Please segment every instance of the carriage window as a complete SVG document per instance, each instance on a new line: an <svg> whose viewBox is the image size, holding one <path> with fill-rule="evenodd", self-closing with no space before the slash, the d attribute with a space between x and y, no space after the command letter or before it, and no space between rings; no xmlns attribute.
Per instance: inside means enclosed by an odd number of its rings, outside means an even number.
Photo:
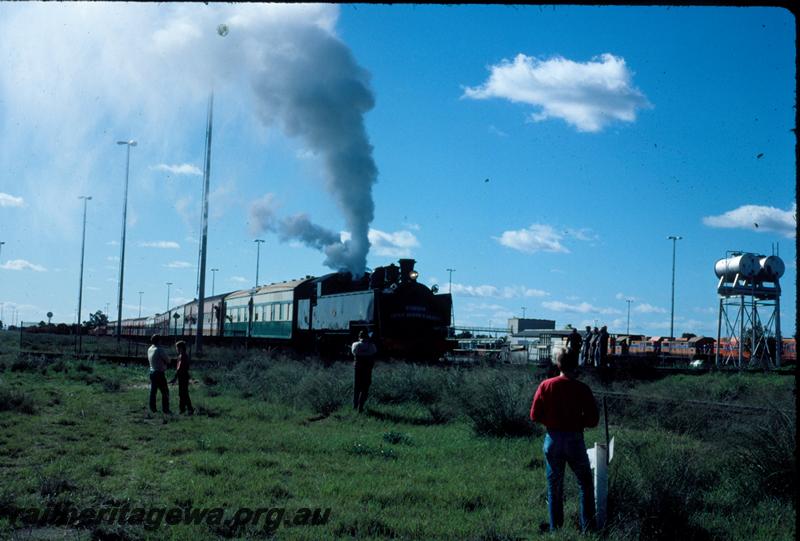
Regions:
<svg viewBox="0 0 800 541"><path fill-rule="evenodd" d="M288 307L287 316L287 320L291 321L293 317L293 306L290 302L287 306Z"/></svg>

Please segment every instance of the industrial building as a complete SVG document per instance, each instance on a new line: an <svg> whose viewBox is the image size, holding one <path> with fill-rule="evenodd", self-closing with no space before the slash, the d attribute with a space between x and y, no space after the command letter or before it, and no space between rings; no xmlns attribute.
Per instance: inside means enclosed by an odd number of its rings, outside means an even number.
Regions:
<svg viewBox="0 0 800 541"><path fill-rule="evenodd" d="M549 362L554 356L554 348L563 346L565 338L571 333L571 329L561 330L555 329L555 321L551 320L527 318L512 318L507 321L511 333L508 340L511 354L510 359L514 362Z"/></svg>

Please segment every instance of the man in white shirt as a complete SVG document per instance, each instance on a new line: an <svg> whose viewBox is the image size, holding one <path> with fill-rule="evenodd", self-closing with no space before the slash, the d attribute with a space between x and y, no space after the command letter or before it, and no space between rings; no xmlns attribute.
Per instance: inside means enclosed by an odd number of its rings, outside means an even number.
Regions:
<svg viewBox="0 0 800 541"><path fill-rule="evenodd" d="M165 350L159 346L161 339L159 334L154 334L151 338L151 345L148 350L147 354L150 368L150 386L149 405L151 412L156 413L156 397L157 391L160 391L162 396L162 412L165 414L170 414L169 397L169 391L165 374L169 361L169 357Z"/></svg>
<svg viewBox="0 0 800 541"><path fill-rule="evenodd" d="M367 399L369 388L371 384L372 372L374 364L374 356L377 352L377 348L369 339L365 330L359 332L359 340L353 343L351 349L354 359L354 409L358 409L359 413L363 412L365 403Z"/></svg>

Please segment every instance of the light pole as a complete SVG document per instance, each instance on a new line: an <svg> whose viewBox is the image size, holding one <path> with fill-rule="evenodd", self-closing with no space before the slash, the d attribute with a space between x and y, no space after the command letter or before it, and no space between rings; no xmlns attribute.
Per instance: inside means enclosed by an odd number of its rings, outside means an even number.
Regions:
<svg viewBox="0 0 800 541"><path fill-rule="evenodd" d="M82 346L81 329L82 299L83 271L84 267L85 241L87 207L88 201L93 198L90 196L79 196L78 198L83 200L84 204L83 215L83 224L82 235L81 256L79 282L78 312L77 315L77 345L76 354L80 355Z"/></svg>
<svg viewBox="0 0 800 541"><path fill-rule="evenodd" d="M256 278L255 287L258 287L259 268L260 258L260 245L264 243L265 241L261 239L255 239L254 241L257 245L257 251L256 274Z"/></svg>
<svg viewBox="0 0 800 541"><path fill-rule="evenodd" d="M527 308L523 306L522 308L521 306L522 314L522 319L525 319L526 309Z"/></svg>
<svg viewBox="0 0 800 541"><path fill-rule="evenodd" d="M449 288L448 293L451 294L452 294L452 273L455 272L456 269L447 268L446 270L449 274Z"/></svg>
<svg viewBox="0 0 800 541"><path fill-rule="evenodd" d="M215 274L220 270L216 268L213 268L209 270L212 272L212 297L214 296L215 288Z"/></svg>
<svg viewBox="0 0 800 541"><path fill-rule="evenodd" d="M170 294L170 287L174 284L170 282L166 282L167 288L167 305L166 310L167 314L169 312Z"/></svg>
<svg viewBox="0 0 800 541"><path fill-rule="evenodd" d="M677 240L680 240L684 237L678 236L669 236L668 239L673 241L672 268L672 283L671 306L670 338L674 338L674 309L675 287L675 273L676 251L676 244Z"/></svg>
<svg viewBox="0 0 800 541"><path fill-rule="evenodd" d="M627 329L626 334L630 335L630 309L631 303L634 301L631 299L626 299L627 307Z"/></svg>
<svg viewBox="0 0 800 541"><path fill-rule="evenodd" d="M117 324L116 328L117 340L119 342L121 338L121 327L123 294L124 273L125 251L126 232L127 210L127 205L129 178L130 160L130 151L131 147L135 147L137 143L134 139L127 141L118 141L117 145L126 145L126 171L124 191L122 227L121 244L120 267L118 302Z"/></svg>
<svg viewBox="0 0 800 541"><path fill-rule="evenodd" d="M2 252L2 247L5 243L5 241L0 241L0 256Z"/></svg>
<svg viewBox="0 0 800 541"><path fill-rule="evenodd" d="M143 291L140 291L138 292L139 296L139 306L138 317L141 318L141 313L142 299Z"/></svg>

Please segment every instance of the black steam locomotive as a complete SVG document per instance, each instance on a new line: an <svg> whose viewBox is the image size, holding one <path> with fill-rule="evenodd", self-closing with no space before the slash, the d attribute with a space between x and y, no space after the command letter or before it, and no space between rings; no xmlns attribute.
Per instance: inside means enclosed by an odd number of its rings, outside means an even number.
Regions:
<svg viewBox="0 0 800 541"><path fill-rule="evenodd" d="M383 356L435 360L455 346L448 338L452 309L452 298L418 282L414 259L401 259L399 263L377 268L356 279L348 272L337 272L318 277L308 277L241 290L205 299L203 334L215 343L246 340L250 344L289 345L297 349L336 354L345 351L346 346L354 341L360 330L369 331ZM123 336L147 336L154 333L170 336L189 338L197 334L198 302L194 301L150 317L122 320Z"/></svg>

